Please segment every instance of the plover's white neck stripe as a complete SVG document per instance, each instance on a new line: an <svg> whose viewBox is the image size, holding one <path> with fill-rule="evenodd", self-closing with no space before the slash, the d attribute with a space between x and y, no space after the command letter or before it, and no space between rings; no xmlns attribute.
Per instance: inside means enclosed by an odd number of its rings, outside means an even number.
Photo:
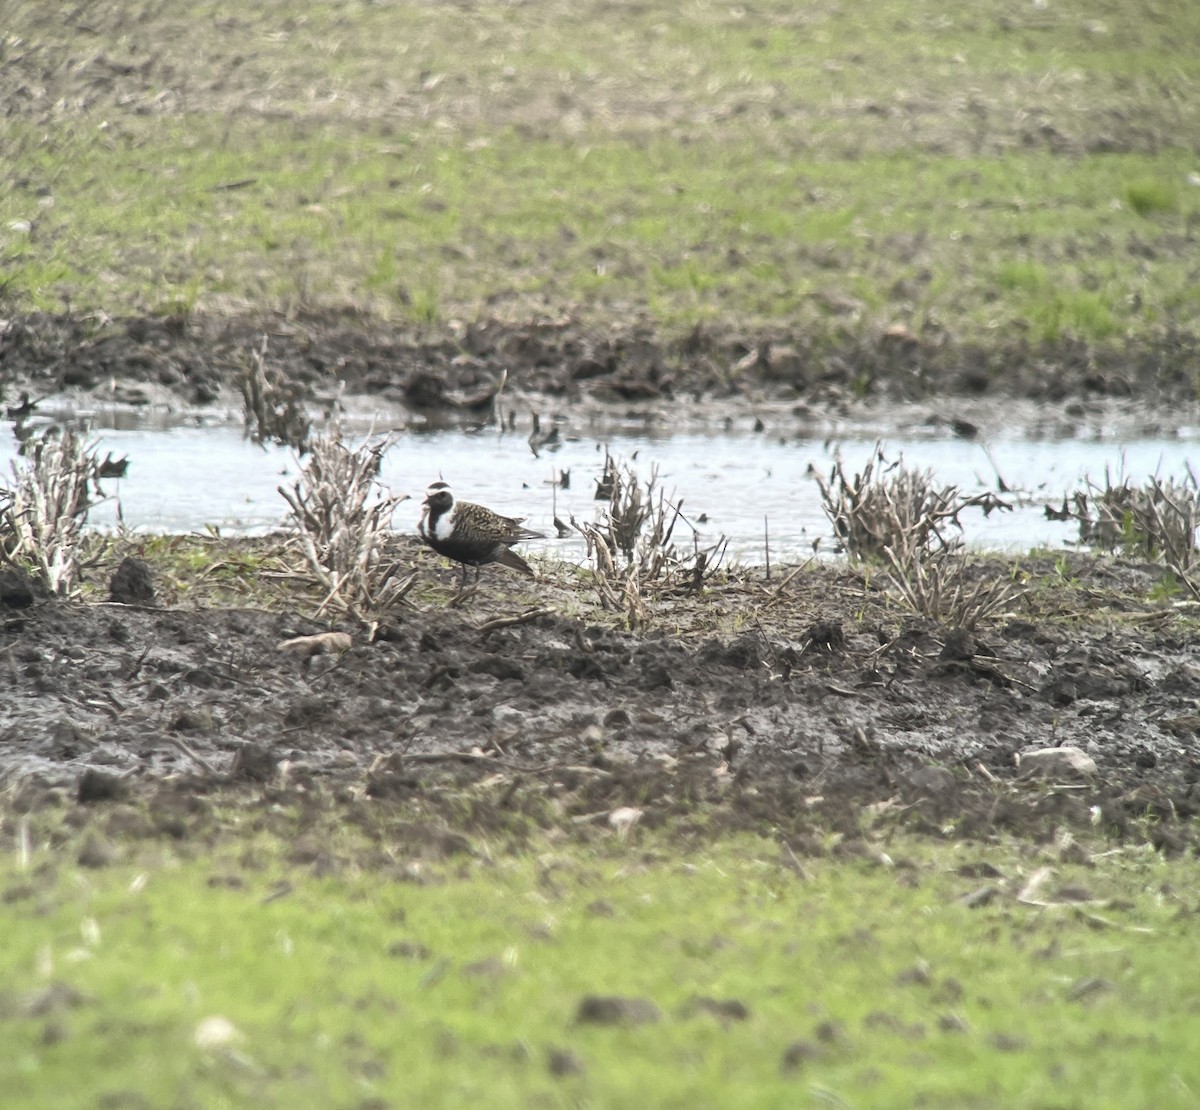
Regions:
<svg viewBox="0 0 1200 1110"><path fill-rule="evenodd" d="M433 532L436 538L443 541L449 540L453 533L455 526L455 512L452 508L452 510L439 516L434 523L433 528Z"/></svg>

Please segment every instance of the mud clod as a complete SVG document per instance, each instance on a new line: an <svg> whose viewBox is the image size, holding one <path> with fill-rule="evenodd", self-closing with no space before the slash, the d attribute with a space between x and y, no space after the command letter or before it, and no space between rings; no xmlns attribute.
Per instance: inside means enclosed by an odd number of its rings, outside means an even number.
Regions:
<svg viewBox="0 0 1200 1110"><path fill-rule="evenodd" d="M558 1078L580 1075L584 1074L585 1068L579 1056L572 1049L552 1048L547 1053L547 1068L551 1075Z"/></svg>
<svg viewBox="0 0 1200 1110"><path fill-rule="evenodd" d="M134 605L155 605L156 597L151 567L143 560L135 556L126 556L111 577L109 585L109 600L118 603Z"/></svg>
<svg viewBox="0 0 1200 1110"><path fill-rule="evenodd" d="M658 1022L663 1015L658 1006L649 999L612 996L585 996L579 1003L576 1014L576 1021L581 1024L618 1025L637 1025Z"/></svg>
<svg viewBox="0 0 1200 1110"><path fill-rule="evenodd" d="M37 580L20 568L12 567L0 568L0 608L19 610L32 606L37 599L45 594Z"/></svg>
<svg viewBox="0 0 1200 1110"><path fill-rule="evenodd" d="M93 768L88 768L80 778L76 793L77 801L82 804L91 804L96 802L116 800L126 797L129 792L129 786L122 777Z"/></svg>

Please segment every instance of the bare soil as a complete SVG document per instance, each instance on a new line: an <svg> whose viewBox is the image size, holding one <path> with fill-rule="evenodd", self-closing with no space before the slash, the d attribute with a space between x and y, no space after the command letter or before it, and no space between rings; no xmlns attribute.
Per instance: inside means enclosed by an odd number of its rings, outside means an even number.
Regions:
<svg viewBox="0 0 1200 1110"><path fill-rule="evenodd" d="M284 610L77 602L41 597L10 570L0 582L0 775L9 812L109 808L123 835L180 838L208 835L230 805L266 819L286 804L362 822L404 814L436 850L453 853L478 834L603 826L620 807L634 807L643 823L780 833L822 851L832 830L858 845L865 829L894 821L941 836L989 837L1005 832L1049 839L1062 829L1149 840L1169 852L1194 847L1200 803L1197 699L1200 694L1200 628L1185 608L1137 602L1159 581L1157 569L1078 557L1065 578L1048 563L1021 609L972 635L948 632L902 615L874 579L841 565L736 573L702 593L659 597L648 629L632 632L595 610L586 581L550 566L536 584L492 567L462 605L447 605L457 570L413 547L426 595L375 632L349 624L350 650L304 658L278 647L282 641L331 627ZM1073 745L1095 760L1095 773L1031 775L1017 763L1021 752ZM127 570L113 585L118 596L145 596L142 582Z"/></svg>

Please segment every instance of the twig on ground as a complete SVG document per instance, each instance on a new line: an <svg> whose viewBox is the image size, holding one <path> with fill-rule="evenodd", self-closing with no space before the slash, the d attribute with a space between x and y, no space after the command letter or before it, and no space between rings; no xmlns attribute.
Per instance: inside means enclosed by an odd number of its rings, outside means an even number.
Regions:
<svg viewBox="0 0 1200 1110"><path fill-rule="evenodd" d="M550 607L534 607L518 615L494 618L478 626L478 630L485 635L496 630L530 623L542 617L554 615L555 610Z"/></svg>

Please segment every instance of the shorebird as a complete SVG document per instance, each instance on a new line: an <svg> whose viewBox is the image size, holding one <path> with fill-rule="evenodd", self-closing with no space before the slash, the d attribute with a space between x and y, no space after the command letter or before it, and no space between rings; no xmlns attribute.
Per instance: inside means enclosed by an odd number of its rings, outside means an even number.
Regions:
<svg viewBox="0 0 1200 1110"><path fill-rule="evenodd" d="M5 413L7 418L20 422L24 421L36 408L39 402L31 399L28 392L22 391L20 404L6 408Z"/></svg>
<svg viewBox="0 0 1200 1110"><path fill-rule="evenodd" d="M418 534L427 545L440 554L463 565L461 586L466 586L468 566L476 567L476 579L482 565L498 563L533 577L535 573L526 561L509 548L521 540L545 538L544 534L521 527L525 518L509 518L480 505L456 500L448 484L439 480L429 485L424 502L424 510L418 526Z"/></svg>
<svg viewBox="0 0 1200 1110"><path fill-rule="evenodd" d="M539 458L541 450L558 451L562 445L558 424L553 425L548 432L541 429L540 415L536 412L532 412L532 429L527 441L534 456Z"/></svg>

